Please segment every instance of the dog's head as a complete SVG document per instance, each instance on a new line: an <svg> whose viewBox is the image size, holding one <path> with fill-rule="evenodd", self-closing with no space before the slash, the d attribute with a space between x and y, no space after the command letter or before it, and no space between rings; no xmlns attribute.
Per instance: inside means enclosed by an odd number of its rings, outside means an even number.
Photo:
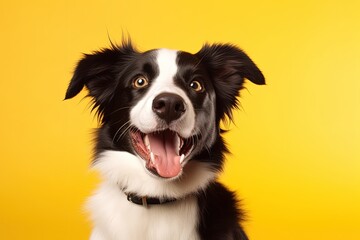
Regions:
<svg viewBox="0 0 360 240"><path fill-rule="evenodd" d="M189 162L194 161L209 163L212 169L218 171L222 168L223 154L226 149L221 137L219 124L221 120L227 117L231 117L231 110L238 105L237 97L243 85L245 78L256 84L266 84L261 72L254 63L243 51L232 45L224 44L204 45L200 51L195 54L165 49L159 49L148 51L142 53L134 49L130 43L124 43L120 46L115 46L85 56L78 64L66 94L66 99L75 97L85 85L101 119L101 124L97 146L97 155L106 150L128 152L137 157L143 165L148 173L156 178L176 179L186 170L185 165Z"/></svg>

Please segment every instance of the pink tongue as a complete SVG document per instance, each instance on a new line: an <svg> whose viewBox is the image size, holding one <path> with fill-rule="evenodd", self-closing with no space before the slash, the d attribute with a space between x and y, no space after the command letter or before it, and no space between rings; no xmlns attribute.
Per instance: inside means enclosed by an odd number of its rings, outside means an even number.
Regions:
<svg viewBox="0 0 360 240"><path fill-rule="evenodd" d="M176 133L169 131L165 131L160 133L153 133L148 135L151 149L154 155L154 162L153 164L156 169L158 174L163 177L168 178L175 177L179 175L181 171L180 157L176 153L176 149L179 146L175 146L176 144L176 137L177 139Z"/></svg>

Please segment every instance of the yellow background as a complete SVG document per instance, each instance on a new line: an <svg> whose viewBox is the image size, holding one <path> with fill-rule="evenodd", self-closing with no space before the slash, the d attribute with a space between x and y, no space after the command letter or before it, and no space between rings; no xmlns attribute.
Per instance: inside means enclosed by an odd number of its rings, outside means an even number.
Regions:
<svg viewBox="0 0 360 240"><path fill-rule="evenodd" d="M279 1L227 1L164 0L108 1L71 0L57 1L13 1L0 2L0 159L0 239L86 239L90 231L90 224L82 209L83 202L98 183L97 175L88 170L91 153L91 128L96 127L96 118L89 114L88 100L81 100L85 92L71 101L62 101L74 67L81 54L109 45L108 34L115 41L120 42L123 33L129 33L141 51L161 47L175 48L195 52L206 42L232 42L242 47L253 58L267 78L267 86L256 86L249 83L241 96L242 109L235 113L235 125L230 125L231 132L225 135L234 154L229 158L222 180L242 197L250 219L244 224L252 240L295 240L306 239L319 240L360 240L360 6L359 1Z"/></svg>

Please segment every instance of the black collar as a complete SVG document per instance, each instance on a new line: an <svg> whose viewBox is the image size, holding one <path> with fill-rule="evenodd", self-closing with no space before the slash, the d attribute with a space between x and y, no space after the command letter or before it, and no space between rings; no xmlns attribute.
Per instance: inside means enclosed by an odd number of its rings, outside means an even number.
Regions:
<svg viewBox="0 0 360 240"><path fill-rule="evenodd" d="M127 197L127 200L132 203L146 207L149 205L158 205L173 202L177 200L176 198L167 198L163 199L147 197L146 196L142 197L137 196L137 195L132 193L128 193L124 192Z"/></svg>

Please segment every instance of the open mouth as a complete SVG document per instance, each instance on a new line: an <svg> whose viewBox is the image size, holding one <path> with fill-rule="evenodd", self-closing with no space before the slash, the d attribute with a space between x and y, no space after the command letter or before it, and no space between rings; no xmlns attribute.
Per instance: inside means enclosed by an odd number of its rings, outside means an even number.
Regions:
<svg viewBox="0 0 360 240"><path fill-rule="evenodd" d="M130 136L133 147L140 157L146 161L145 167L154 175L164 178L174 178L181 175L183 166L185 165L185 159L190 154L194 147L194 142L190 139L184 139L177 133L168 129L163 131L158 131L146 134L136 129L130 130Z"/></svg>

